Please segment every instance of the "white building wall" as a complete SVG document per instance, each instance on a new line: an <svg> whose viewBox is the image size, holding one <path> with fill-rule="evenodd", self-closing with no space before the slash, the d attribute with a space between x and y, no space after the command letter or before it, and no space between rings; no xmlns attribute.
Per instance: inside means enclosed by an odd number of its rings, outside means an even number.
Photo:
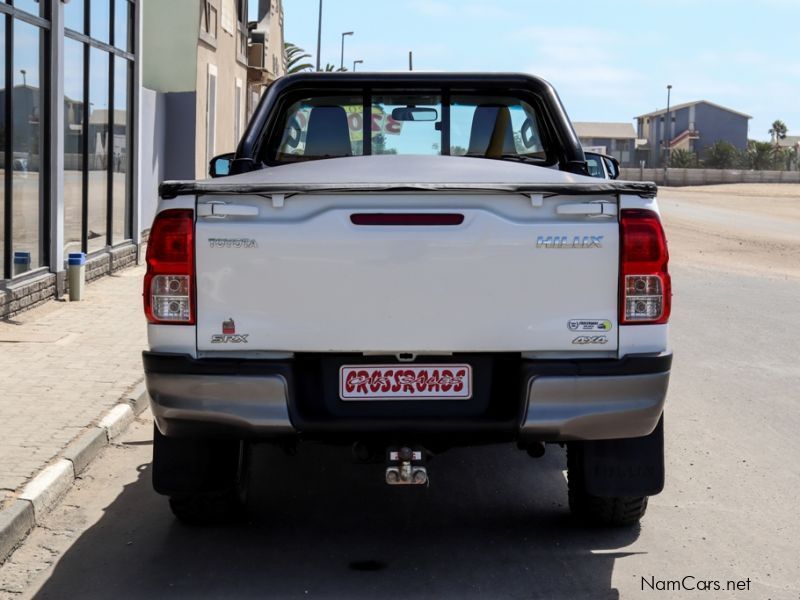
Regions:
<svg viewBox="0 0 800 600"><path fill-rule="evenodd" d="M158 197L158 186L164 178L165 148L165 110L166 102L165 95L143 87L140 100L139 121L141 134L139 147L140 151L139 174L140 230L144 231L149 229L155 214Z"/></svg>

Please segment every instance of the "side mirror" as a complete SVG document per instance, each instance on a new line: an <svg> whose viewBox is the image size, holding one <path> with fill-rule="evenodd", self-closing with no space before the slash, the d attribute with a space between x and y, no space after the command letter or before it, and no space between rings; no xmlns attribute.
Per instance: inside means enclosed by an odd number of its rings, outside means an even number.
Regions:
<svg viewBox="0 0 800 600"><path fill-rule="evenodd" d="M594 152L586 151L584 153L587 172L586 174L593 177L606 179L606 173L604 169L603 157L604 156Z"/></svg>
<svg viewBox="0 0 800 600"><path fill-rule="evenodd" d="M610 156L603 156L603 160L605 164L609 179L615 180L619 178L620 174L620 165L619 161L615 158Z"/></svg>
<svg viewBox="0 0 800 600"><path fill-rule="evenodd" d="M231 168L235 153L231 152L214 157L209 164L209 176L213 178L226 176L230 174Z"/></svg>

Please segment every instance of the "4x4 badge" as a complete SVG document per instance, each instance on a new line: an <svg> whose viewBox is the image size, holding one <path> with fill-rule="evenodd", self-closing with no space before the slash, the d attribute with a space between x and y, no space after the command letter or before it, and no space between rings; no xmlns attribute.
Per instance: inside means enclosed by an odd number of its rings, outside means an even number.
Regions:
<svg viewBox="0 0 800 600"><path fill-rule="evenodd" d="M579 336L572 340L572 344L580 345L595 344L604 344L608 343L608 338L604 335L597 336Z"/></svg>

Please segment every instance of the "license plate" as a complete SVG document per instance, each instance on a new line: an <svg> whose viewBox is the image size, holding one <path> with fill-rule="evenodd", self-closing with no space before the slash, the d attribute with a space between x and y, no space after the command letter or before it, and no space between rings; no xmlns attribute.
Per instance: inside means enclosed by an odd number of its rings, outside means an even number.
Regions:
<svg viewBox="0 0 800 600"><path fill-rule="evenodd" d="M463 400L470 399L472 395L472 369L470 365L459 364L389 365L345 365L340 368L339 381L340 398L345 401L370 400Z"/></svg>

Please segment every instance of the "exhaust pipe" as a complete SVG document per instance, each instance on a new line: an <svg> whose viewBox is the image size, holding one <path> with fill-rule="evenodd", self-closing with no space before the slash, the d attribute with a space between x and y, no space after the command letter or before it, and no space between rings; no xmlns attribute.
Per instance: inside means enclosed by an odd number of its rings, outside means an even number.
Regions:
<svg viewBox="0 0 800 600"><path fill-rule="evenodd" d="M545 453L545 446L544 442L537 441L535 442L526 443L524 446L520 447L525 450L530 457L535 458L541 458Z"/></svg>

